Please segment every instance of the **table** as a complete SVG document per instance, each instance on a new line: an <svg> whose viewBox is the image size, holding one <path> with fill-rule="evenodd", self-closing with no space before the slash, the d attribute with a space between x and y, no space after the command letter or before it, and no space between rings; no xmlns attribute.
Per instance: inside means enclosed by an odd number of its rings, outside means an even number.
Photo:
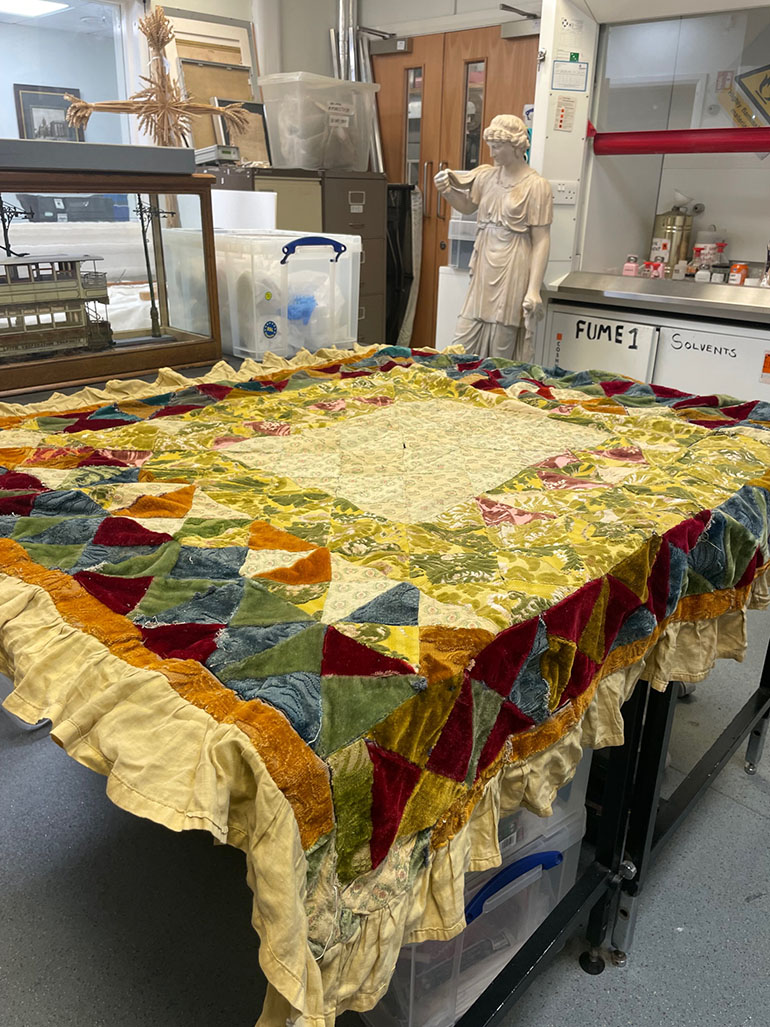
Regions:
<svg viewBox="0 0 770 1027"><path fill-rule="evenodd" d="M339 1010L371 1007L384 991L401 943L456 934L463 926L462 873L497 864L497 817L521 804L546 815L557 788L571 777L583 746L619 745L623 723L647 696L641 677L659 692L673 679L699 680L719 655L738 655L742 610L768 602L769 405L687 395L594 372L554 377L534 366L385 347L232 370L221 365L197 385L166 377L158 388L125 383L35 408L0 409L0 670L17 680L6 707L28 721L49 717L57 740L78 760L108 776L108 795L121 806L177 830L201 828L246 852L262 966L271 985L260 1024L329 1025ZM603 902L617 870L610 860L582 885L581 908Z"/></svg>

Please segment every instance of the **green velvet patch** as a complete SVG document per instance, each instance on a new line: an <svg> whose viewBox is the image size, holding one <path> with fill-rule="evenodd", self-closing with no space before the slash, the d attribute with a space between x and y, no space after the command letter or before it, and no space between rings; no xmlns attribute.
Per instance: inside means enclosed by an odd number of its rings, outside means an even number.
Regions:
<svg viewBox="0 0 770 1027"><path fill-rule="evenodd" d="M105 563L99 569L99 573L124 577L163 576L169 574L174 567L178 559L181 546L177 541L163 543L154 553L136 556L120 562L111 564Z"/></svg>
<svg viewBox="0 0 770 1027"><path fill-rule="evenodd" d="M371 869L370 841L372 830L371 816L373 769L365 741L360 739L352 745L333 754L328 760L331 771L332 796L336 822L337 875L341 883L347 883Z"/></svg>
<svg viewBox="0 0 770 1027"><path fill-rule="evenodd" d="M483 747L496 720L503 701L503 697L483 683L472 679L471 683L473 694L473 746L465 782L467 786L471 785L475 779L477 766Z"/></svg>
<svg viewBox="0 0 770 1027"><path fill-rule="evenodd" d="M133 610L132 615L139 615L149 617L188 601L198 594L205 592L213 587L219 587L230 583L224 580L156 578L151 584L140 604Z"/></svg>
<svg viewBox="0 0 770 1027"><path fill-rule="evenodd" d="M76 545L54 545L25 542L21 543L31 559L36 563L48 568L58 568L64 570L68 570L76 564L84 548L84 544Z"/></svg>
<svg viewBox="0 0 770 1027"><path fill-rule="evenodd" d="M20 518L14 527L11 538L16 539L29 538L40 534L69 518L60 517L32 516Z"/></svg>
<svg viewBox="0 0 770 1027"><path fill-rule="evenodd" d="M313 622L308 628L265 651L228 666L220 672L219 676L222 681L236 680L250 678L264 678L276 675L284 675L296 672L320 673L323 641L327 626Z"/></svg>
<svg viewBox="0 0 770 1027"><path fill-rule="evenodd" d="M246 579L243 599L230 623L233 627L244 626L258 626L305 621L313 621L312 617L298 607L276 595L262 585L250 579Z"/></svg>
<svg viewBox="0 0 770 1027"><path fill-rule="evenodd" d="M323 755L333 752L362 734L384 718L405 701L415 695L415 676L395 675L385 677L331 676L322 677L321 692L321 731L316 750Z"/></svg>
<svg viewBox="0 0 770 1027"><path fill-rule="evenodd" d="M175 539L180 539L191 536L203 538L212 538L224 534L227 530L251 524L251 519L247 518L239 519L227 519L211 520L193 517L186 519L182 527L174 535Z"/></svg>

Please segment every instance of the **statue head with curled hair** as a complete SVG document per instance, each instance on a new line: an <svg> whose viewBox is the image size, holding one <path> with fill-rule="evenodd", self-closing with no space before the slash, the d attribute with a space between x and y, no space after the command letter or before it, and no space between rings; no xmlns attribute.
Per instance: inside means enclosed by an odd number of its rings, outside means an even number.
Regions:
<svg viewBox="0 0 770 1027"><path fill-rule="evenodd" d="M488 143L495 142L501 142L510 143L518 151L525 152L529 146L529 138L526 126L522 120L515 115L503 114L494 117L483 133L484 140Z"/></svg>

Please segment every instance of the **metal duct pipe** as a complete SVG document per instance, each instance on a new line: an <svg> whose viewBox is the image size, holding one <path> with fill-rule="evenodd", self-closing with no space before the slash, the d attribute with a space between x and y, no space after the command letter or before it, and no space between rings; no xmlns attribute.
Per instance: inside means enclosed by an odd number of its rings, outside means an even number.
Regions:
<svg viewBox="0 0 770 1027"><path fill-rule="evenodd" d="M337 67L339 78L348 80L350 68L349 37L349 0L338 0L337 25L336 41L337 45Z"/></svg>

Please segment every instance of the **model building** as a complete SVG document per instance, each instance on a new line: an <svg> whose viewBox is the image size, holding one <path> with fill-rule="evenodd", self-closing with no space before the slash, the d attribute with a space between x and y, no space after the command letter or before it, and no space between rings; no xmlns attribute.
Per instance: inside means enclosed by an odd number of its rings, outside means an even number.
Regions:
<svg viewBox="0 0 770 1027"><path fill-rule="evenodd" d="M0 252L0 362L18 361L54 352L103 349L113 344L112 330L108 321L100 315L96 305L109 303L106 273L83 269L81 265L102 259L91 255L47 254L7 256Z"/></svg>

